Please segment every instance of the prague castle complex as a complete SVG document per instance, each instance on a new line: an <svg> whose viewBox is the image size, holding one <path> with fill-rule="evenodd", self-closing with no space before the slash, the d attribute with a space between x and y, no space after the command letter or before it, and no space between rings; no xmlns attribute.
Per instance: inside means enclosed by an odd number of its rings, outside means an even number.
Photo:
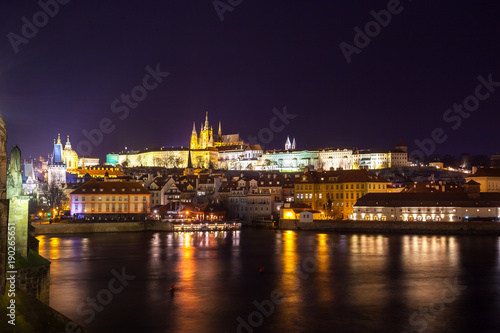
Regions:
<svg viewBox="0 0 500 333"><path fill-rule="evenodd" d="M205 122L201 124L199 134L194 122L188 147L146 149L138 151L125 151L118 154L112 153L107 155L106 163L113 165L118 164L131 167L144 166L186 167L190 151L194 167L203 168L238 170L275 170L292 172L301 170L305 167L321 168L325 170L336 169L348 170L363 169L377 169L393 167L400 167L408 165L407 147L401 143L393 149L379 150L360 150L353 148L341 148L297 149L295 137L292 142L288 136L283 150L273 150L263 151L260 145L252 145L243 141L239 134L233 134L223 135L221 123L218 124L218 132L214 133L213 128L210 124L207 111L205 118Z"/></svg>

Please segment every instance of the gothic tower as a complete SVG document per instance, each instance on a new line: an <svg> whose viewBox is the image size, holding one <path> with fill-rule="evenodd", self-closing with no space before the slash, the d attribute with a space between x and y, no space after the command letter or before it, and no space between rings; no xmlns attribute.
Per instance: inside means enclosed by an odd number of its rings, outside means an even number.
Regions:
<svg viewBox="0 0 500 333"><path fill-rule="evenodd" d="M63 153L62 144L60 138L60 134L58 134L58 138L57 142L54 142L54 147L52 156L48 168L48 182L50 187L53 183L57 186L62 185L60 184L66 183L66 175L67 167L63 159Z"/></svg>
<svg viewBox="0 0 500 333"><path fill-rule="evenodd" d="M191 137L190 148L193 149L198 149L199 144L198 141L198 136L195 127L195 122L193 122L193 127Z"/></svg>
<svg viewBox="0 0 500 333"><path fill-rule="evenodd" d="M285 150L290 150L292 145L288 136L287 135L287 139L285 143Z"/></svg>

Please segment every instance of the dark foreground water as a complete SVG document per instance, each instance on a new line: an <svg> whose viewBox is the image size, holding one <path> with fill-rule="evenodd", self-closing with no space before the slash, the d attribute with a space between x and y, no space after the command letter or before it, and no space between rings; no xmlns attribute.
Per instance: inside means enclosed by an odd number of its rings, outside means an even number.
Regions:
<svg viewBox="0 0 500 333"><path fill-rule="evenodd" d="M399 332L500 332L500 237L459 236L344 235L306 232L259 230L250 230L238 232L201 233L119 233L58 236L39 236L41 255L51 260L51 306L95 332ZM169 290L173 283L176 289L173 295Z"/></svg>

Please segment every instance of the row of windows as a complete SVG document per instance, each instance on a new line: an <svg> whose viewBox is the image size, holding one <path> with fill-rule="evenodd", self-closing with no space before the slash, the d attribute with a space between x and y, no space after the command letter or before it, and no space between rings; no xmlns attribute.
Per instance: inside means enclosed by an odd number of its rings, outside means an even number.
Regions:
<svg viewBox="0 0 500 333"><path fill-rule="evenodd" d="M365 184L361 184L357 183L358 184L345 184L345 188L346 190L349 189L365 189ZM344 185L342 184L337 184L333 185L326 185L326 190L331 189L342 190L344 189ZM368 189L384 189L386 188L386 184L368 184ZM312 185L297 185L297 190L312 190Z"/></svg>
<svg viewBox="0 0 500 333"><path fill-rule="evenodd" d="M131 191L133 192L138 191L136 192L140 192L141 189L139 188L135 189L137 188L132 188ZM92 188L92 192L96 192L97 190L96 188ZM99 192L103 192L104 190L105 189L101 188L100 187ZM124 192L126 191L126 188L121 188L121 191ZM112 188L112 192L115 192L116 190L116 188ZM83 188L85 189L82 189L83 192L86 192L87 189Z"/></svg>
<svg viewBox="0 0 500 333"><path fill-rule="evenodd" d="M118 196L118 201L128 201L128 196ZM108 201L117 201L115 196L112 197L107 196L105 201L110 202ZM86 201L86 196L82 196L81 199L82 203ZM79 197L78 196L74 196L74 202L79 201ZM142 200L143 202L147 201L147 197L143 195ZM96 201L96 196L92 196L90 201ZM135 201L139 201L139 197L135 195L134 200ZM102 198L103 197L97 197L98 200L97 201L103 201Z"/></svg>
<svg viewBox="0 0 500 333"><path fill-rule="evenodd" d="M353 193L355 192L351 192L349 193L345 193L345 199L358 199L360 198L360 194L359 192ZM297 199L312 199L312 193L304 193L306 194L301 193L297 193L296 196ZM344 193L335 193L335 199L344 199ZM333 192L332 194L328 193L327 192L326 198L329 199L334 199ZM323 194L319 192L319 199L323 199Z"/></svg>
<svg viewBox="0 0 500 333"><path fill-rule="evenodd" d="M456 212L456 209L441 209L437 208L435 209L436 210L432 209L432 212L439 213L454 212ZM380 210L374 209L375 212L379 211L382 212L383 210L383 208L378 209ZM415 210L416 209L410 209L410 208L406 210L409 212L415 211ZM424 209L417 209L416 211L418 212L424 211ZM427 209L426 211L431 213L431 209ZM476 209L477 212L480 212L480 208ZM465 209L465 212L469 212L469 209ZM402 212L403 210L404 209L399 209L399 212ZM365 209L366 212L370 211L368 210L370 209ZM361 212L361 209L358 209L358 212ZM491 209L488 209L488 212L491 212ZM393 210L394 209L390 209L391 213Z"/></svg>
<svg viewBox="0 0 500 333"><path fill-rule="evenodd" d="M105 205L106 211L116 211L114 210L123 211L121 210L126 211L128 210L128 205L124 203L123 207L122 204L115 205L116 204L107 204ZM74 207L75 211L79 211L79 204L75 204ZM103 206L102 204L98 204L97 207L98 210L101 211ZM91 206L91 210L93 211L95 210L95 206L93 203ZM134 207L135 210L138 210L138 204L135 204ZM82 211L84 211L86 206L82 204Z"/></svg>

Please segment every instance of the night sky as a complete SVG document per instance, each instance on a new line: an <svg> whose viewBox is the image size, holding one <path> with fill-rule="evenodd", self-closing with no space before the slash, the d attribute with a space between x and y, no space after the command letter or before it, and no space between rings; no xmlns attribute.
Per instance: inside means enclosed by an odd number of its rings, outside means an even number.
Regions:
<svg viewBox="0 0 500 333"><path fill-rule="evenodd" d="M283 148L286 136L296 137L298 148L333 147L392 148L402 139L412 150L417 148L415 141L429 138L434 129L441 128L440 141L445 134L446 141L436 144L435 153L459 155L463 152L490 155L499 150L500 87L480 90L483 96L489 93L474 111L446 122L443 118L447 110L475 93L479 75L500 83L500 1L408 1L367 1L223 0L219 3L241 3L224 12L222 22L212 1L116 1L74 0L59 6L59 11L45 22L43 15L35 16L41 21L37 34L17 44L17 54L9 36L10 32L22 38L23 16L33 23L33 15L42 10L37 1L2 0L0 4L0 110L7 122L9 134L8 147L18 144L24 157L46 155L51 151L53 141L60 132L64 143L68 134L76 151L82 153L83 132L98 128L103 119L110 118L112 131L103 135L103 141L84 150L104 160L105 154L122 150L188 145L194 120L198 131L207 110L215 132L220 119L224 134L239 133L245 139L270 126L274 108L281 111L285 105L289 114L296 115L282 131L273 133L273 140L265 139L264 149ZM372 32L371 42L350 55L349 64L339 45L344 42L354 46L355 26L365 31L365 25L374 19L370 11L388 10L388 3L395 12L386 26ZM157 65L164 76L161 83L147 81L152 88L140 103L128 111L113 112L112 103L142 83L149 66L153 72ZM126 105L118 101L114 108Z"/></svg>

